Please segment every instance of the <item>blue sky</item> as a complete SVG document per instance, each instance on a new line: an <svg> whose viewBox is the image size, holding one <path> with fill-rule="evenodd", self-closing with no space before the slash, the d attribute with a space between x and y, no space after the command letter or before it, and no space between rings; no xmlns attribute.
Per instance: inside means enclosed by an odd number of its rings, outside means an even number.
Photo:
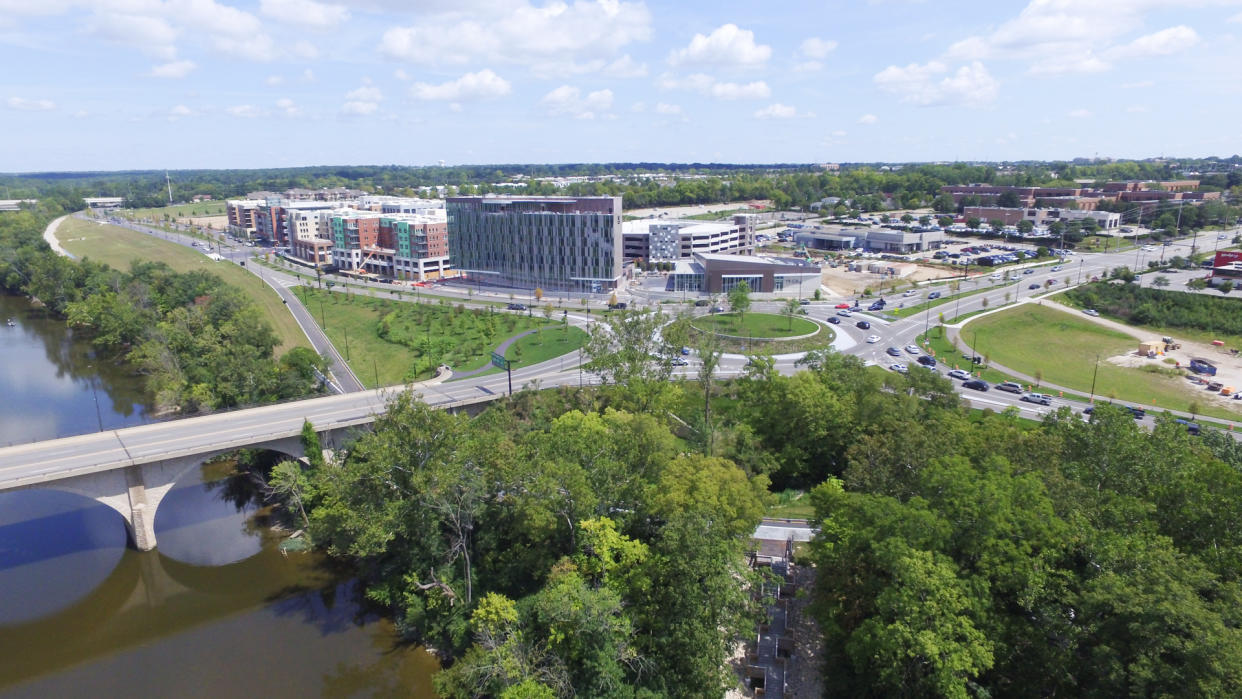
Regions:
<svg viewBox="0 0 1242 699"><path fill-rule="evenodd" d="M365 0L335 3L306 0L0 0L0 171L376 164L645 161L791 162L1049 159L1092 155L1119 157L1227 155L1242 152L1242 0L1034 0L1028 3L883 0L839 2L444 0Z"/></svg>

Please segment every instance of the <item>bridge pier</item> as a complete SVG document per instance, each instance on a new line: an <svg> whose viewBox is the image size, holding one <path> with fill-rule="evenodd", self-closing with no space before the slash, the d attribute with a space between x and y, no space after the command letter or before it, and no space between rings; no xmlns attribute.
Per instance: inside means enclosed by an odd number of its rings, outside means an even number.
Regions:
<svg viewBox="0 0 1242 699"><path fill-rule="evenodd" d="M126 493L130 511L126 521L131 541L138 551L151 551L157 546L154 529L154 507L149 512L142 466L132 466L125 469Z"/></svg>

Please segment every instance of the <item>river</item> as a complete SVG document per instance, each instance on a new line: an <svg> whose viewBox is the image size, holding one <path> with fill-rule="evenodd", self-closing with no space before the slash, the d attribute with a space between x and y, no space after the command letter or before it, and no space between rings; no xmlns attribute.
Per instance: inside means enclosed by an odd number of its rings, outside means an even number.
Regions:
<svg viewBox="0 0 1242 699"><path fill-rule="evenodd" d="M435 696L429 679L439 666L429 653L401 644L391 624L359 605L358 584L318 553L281 553L280 536L268 523L269 510L230 461L219 461L183 477L160 505L154 525L159 550L143 554L127 547L124 523L114 510L83 497L49 489L0 493L0 697L266 696ZM88 346L54 319L44 318L23 299L0 296L0 323L12 316L17 327L0 326L0 445L152 422L135 376L95 359Z"/></svg>

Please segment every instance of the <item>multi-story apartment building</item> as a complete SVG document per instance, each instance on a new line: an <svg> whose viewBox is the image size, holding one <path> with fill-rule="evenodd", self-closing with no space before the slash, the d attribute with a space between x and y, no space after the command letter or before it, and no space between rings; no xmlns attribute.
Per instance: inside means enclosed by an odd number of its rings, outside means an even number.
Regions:
<svg viewBox="0 0 1242 699"><path fill-rule="evenodd" d="M448 244L457 270L480 282L527 288L559 289L594 292L617 288L626 273L622 262L621 197L497 197L466 196L447 199Z"/></svg>
<svg viewBox="0 0 1242 699"><path fill-rule="evenodd" d="M441 277L451 268L447 236L447 225L443 215L393 214L351 210L332 212L328 219L329 239L332 244L333 262L339 269L406 280L422 280Z"/></svg>

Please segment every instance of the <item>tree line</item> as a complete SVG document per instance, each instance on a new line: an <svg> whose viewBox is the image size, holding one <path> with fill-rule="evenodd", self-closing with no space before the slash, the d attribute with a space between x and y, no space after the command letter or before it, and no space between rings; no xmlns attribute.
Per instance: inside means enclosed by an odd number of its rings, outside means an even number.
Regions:
<svg viewBox="0 0 1242 699"><path fill-rule="evenodd" d="M1130 284L1101 283L1080 286L1068 291L1067 295L1075 304L1084 308L1093 308L1105 314L1135 325L1147 325L1171 329L1184 328L1237 337L1242 335L1242 300L1218 296L1169 291Z"/></svg>
<svg viewBox="0 0 1242 699"><path fill-rule="evenodd" d="M55 254L40 236L47 223L61 211L41 203L41 208L0 215L0 283L5 293L23 293L42 303L47 310L87 336L101 355L124 362L144 378L148 394L157 410L190 413L264 403L321 392L320 378L326 361L310 349L296 348L276 359L277 336L245 293L206 271L178 273L162 263L134 261L127 272L88 260L74 261Z"/></svg>

